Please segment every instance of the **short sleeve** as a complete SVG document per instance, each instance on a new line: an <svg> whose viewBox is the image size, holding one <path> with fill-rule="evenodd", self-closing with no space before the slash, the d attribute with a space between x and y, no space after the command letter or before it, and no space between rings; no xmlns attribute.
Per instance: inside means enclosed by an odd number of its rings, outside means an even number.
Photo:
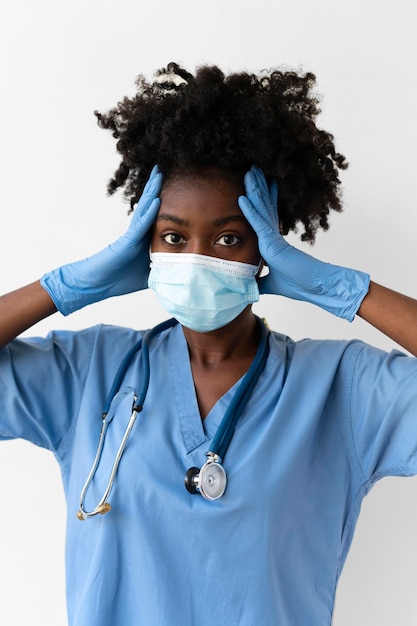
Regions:
<svg viewBox="0 0 417 626"><path fill-rule="evenodd" d="M93 328L85 331L71 332L53 332L45 338L19 339L13 341L0 351L0 439L22 438L55 452L70 427L72 419L77 415L90 362L95 333Z"/></svg>
<svg viewBox="0 0 417 626"><path fill-rule="evenodd" d="M359 462L365 475L365 479L372 482L386 475L397 475L408 476L417 474L417 359L396 351L389 353L364 345L357 354L352 382L351 399L351 424L354 443Z"/></svg>

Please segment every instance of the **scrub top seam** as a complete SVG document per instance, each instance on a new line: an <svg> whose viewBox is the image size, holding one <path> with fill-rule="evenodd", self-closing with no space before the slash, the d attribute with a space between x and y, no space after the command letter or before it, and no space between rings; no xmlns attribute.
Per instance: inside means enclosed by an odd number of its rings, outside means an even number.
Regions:
<svg viewBox="0 0 417 626"><path fill-rule="evenodd" d="M369 476L363 468L357 448L356 443L353 426L352 415L352 398L357 367L360 354L368 347L365 343L356 344L356 349L352 357L353 363L350 387L349 408L349 421L350 437L356 462L362 474L362 479L355 490L348 510L348 514L344 526L341 541L341 549L339 557L339 563L336 584L341 572L345 561L350 548L357 520L358 520L362 503L364 499L369 492L378 481L386 477L410 477L416 475L417 471L417 455L414 455L413 461L407 464L396 465L392 465L383 470L372 472Z"/></svg>
<svg viewBox="0 0 417 626"><path fill-rule="evenodd" d="M348 506L346 519L342 529L340 544L340 548L335 575L333 595L333 603L332 612L333 612L337 589L337 585L350 547L356 522L358 518L362 501L367 492L364 489L369 480L362 466L356 445L352 421L352 400L356 369L359 356L365 347L365 345L360 343L355 343L353 352L350 356L348 365L349 377L346 387L347 400L346 413L343 419L347 421L347 451L351 464L352 472L353 490L352 497L348 499L347 504ZM351 342L348 346L352 346Z"/></svg>
<svg viewBox="0 0 417 626"><path fill-rule="evenodd" d="M353 424L352 409L352 398L353 394L355 377L359 356L364 349L366 345L362 344L357 346L355 352L351 357L353 362L352 366L352 370L350 378L350 385L349 402L348 415L350 432L350 436L352 444L354 455L358 466L362 475L362 479L361 484L366 483L369 479L362 465L358 451L355 439Z"/></svg>
<svg viewBox="0 0 417 626"><path fill-rule="evenodd" d="M88 365L86 369L82 385L82 392L80 395L77 410L70 420L68 429L61 439L58 445L54 451L55 456L59 462L64 460L72 446L68 442L71 436L75 431L84 397L87 387L86 383L90 374L92 363L93 348L100 332L100 326L97 326L92 329L87 329L88 337ZM93 335L93 330L95 331Z"/></svg>

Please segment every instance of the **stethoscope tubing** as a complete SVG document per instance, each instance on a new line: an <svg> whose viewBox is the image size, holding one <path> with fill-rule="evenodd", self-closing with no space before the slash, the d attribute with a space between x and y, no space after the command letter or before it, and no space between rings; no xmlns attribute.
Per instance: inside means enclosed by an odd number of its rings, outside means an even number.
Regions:
<svg viewBox="0 0 417 626"><path fill-rule="evenodd" d="M133 345L124 358L119 367L112 385L105 402L103 414L107 415L112 401L115 396L118 392L129 365L134 354L141 350L141 363L143 370L143 381L142 388L137 399L137 405L142 407L146 396L149 384L150 376L149 345L150 340L155 336L178 323L174 318L170 318L149 330Z"/></svg>
<svg viewBox="0 0 417 626"><path fill-rule="evenodd" d="M113 487L117 471L128 439L134 426L138 413L142 411L150 380L150 368L149 345L151 338L179 323L173 318L163 322L146 332L144 336L131 347L119 367L105 403L102 415L102 423L98 445L93 465L81 492L79 508L77 515L80 520L107 513L111 508L107 500ZM116 455L104 493L97 506L91 511L86 510L84 504L87 492L98 468L103 450L106 433L112 417L108 418L108 414L113 399L118 392L133 356L140 349L143 380L139 395L133 397L132 413ZM210 450L206 453L209 459L208 463L221 463L224 459L234 433L241 411L241 406L246 403L265 365L269 351L269 333L262 321L256 316L256 321L260 330L261 338L255 357L248 371L245 375L228 408L213 439Z"/></svg>
<svg viewBox="0 0 417 626"><path fill-rule="evenodd" d="M111 507L107 501L113 486L120 461L126 446L127 441L133 428L137 415L140 412L133 407L132 413L123 437L116 454L105 491L101 499L93 511L87 511L84 506L84 501L89 487L98 467L104 445L106 433L109 423L105 418L103 419L97 451L91 470L81 493L78 514L79 519L84 519L95 516L97 514L103 514L109 511Z"/></svg>
<svg viewBox="0 0 417 626"><path fill-rule="evenodd" d="M96 455L90 472L84 485L80 496L79 509L77 515L80 521L99 514L107 513L111 508L107 500L112 489L120 461L138 414L142 409L149 385L150 375L149 343L152 337L169 328L177 323L175 319L169 319L146 332L144 336L131 347L119 367L105 403L102 415L102 423ZM143 373L143 381L142 388L138 396L135 395L132 409L132 413L116 455L104 493L97 506L91 511L86 510L84 504L85 497L99 465L109 423L108 414L112 400L119 390L123 379L133 356L140 348Z"/></svg>
<svg viewBox="0 0 417 626"><path fill-rule="evenodd" d="M250 367L231 401L227 410L212 441L211 447L209 452L218 457L223 461L233 436L238 421L241 413L240 406L245 405L254 387L258 380L260 374L263 370L269 353L269 348L268 333L264 323L257 316L256 320L261 333L260 342L254 359Z"/></svg>

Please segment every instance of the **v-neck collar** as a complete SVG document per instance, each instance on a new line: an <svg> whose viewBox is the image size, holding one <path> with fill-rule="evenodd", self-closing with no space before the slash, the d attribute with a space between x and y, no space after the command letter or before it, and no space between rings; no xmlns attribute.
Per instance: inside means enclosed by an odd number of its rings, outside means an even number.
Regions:
<svg viewBox="0 0 417 626"><path fill-rule="evenodd" d="M231 400L243 377L238 380L214 405L203 421L201 418L190 363L188 347L181 325L177 324L171 331L169 339L169 366L174 394L174 402L173 411L176 415L187 453L195 449L205 442L210 441L214 436Z"/></svg>

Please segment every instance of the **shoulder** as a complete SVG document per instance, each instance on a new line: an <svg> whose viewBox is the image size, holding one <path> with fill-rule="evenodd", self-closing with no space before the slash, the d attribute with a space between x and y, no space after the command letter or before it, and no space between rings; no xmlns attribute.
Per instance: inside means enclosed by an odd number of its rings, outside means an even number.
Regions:
<svg viewBox="0 0 417 626"><path fill-rule="evenodd" d="M24 361L38 362L57 361L78 361L87 363L95 353L114 355L124 352L132 342L137 341L143 335L143 331L108 325L99 325L78 330L53 330L44 337L39 336L18 338L12 341L0 351L0 363L12 362L17 363Z"/></svg>
<svg viewBox="0 0 417 626"><path fill-rule="evenodd" d="M313 376L331 372L353 376L359 376L367 372L375 376L380 369L396 370L401 371L405 369L415 370L417 366L417 359L397 350L387 352L356 339L350 340L305 339L294 340L287 336L276 332L271 332L271 350L276 353L285 350L288 366L294 369L309 373Z"/></svg>
<svg viewBox="0 0 417 626"><path fill-rule="evenodd" d="M379 351L359 340L338 340L316 339L304 338L299 340L295 340L288 336L271 330L271 346L275 349L280 349L285 348L292 358L302 358L310 356L317 356L324 355L332 360L337 359L344 358L359 354L362 350Z"/></svg>

